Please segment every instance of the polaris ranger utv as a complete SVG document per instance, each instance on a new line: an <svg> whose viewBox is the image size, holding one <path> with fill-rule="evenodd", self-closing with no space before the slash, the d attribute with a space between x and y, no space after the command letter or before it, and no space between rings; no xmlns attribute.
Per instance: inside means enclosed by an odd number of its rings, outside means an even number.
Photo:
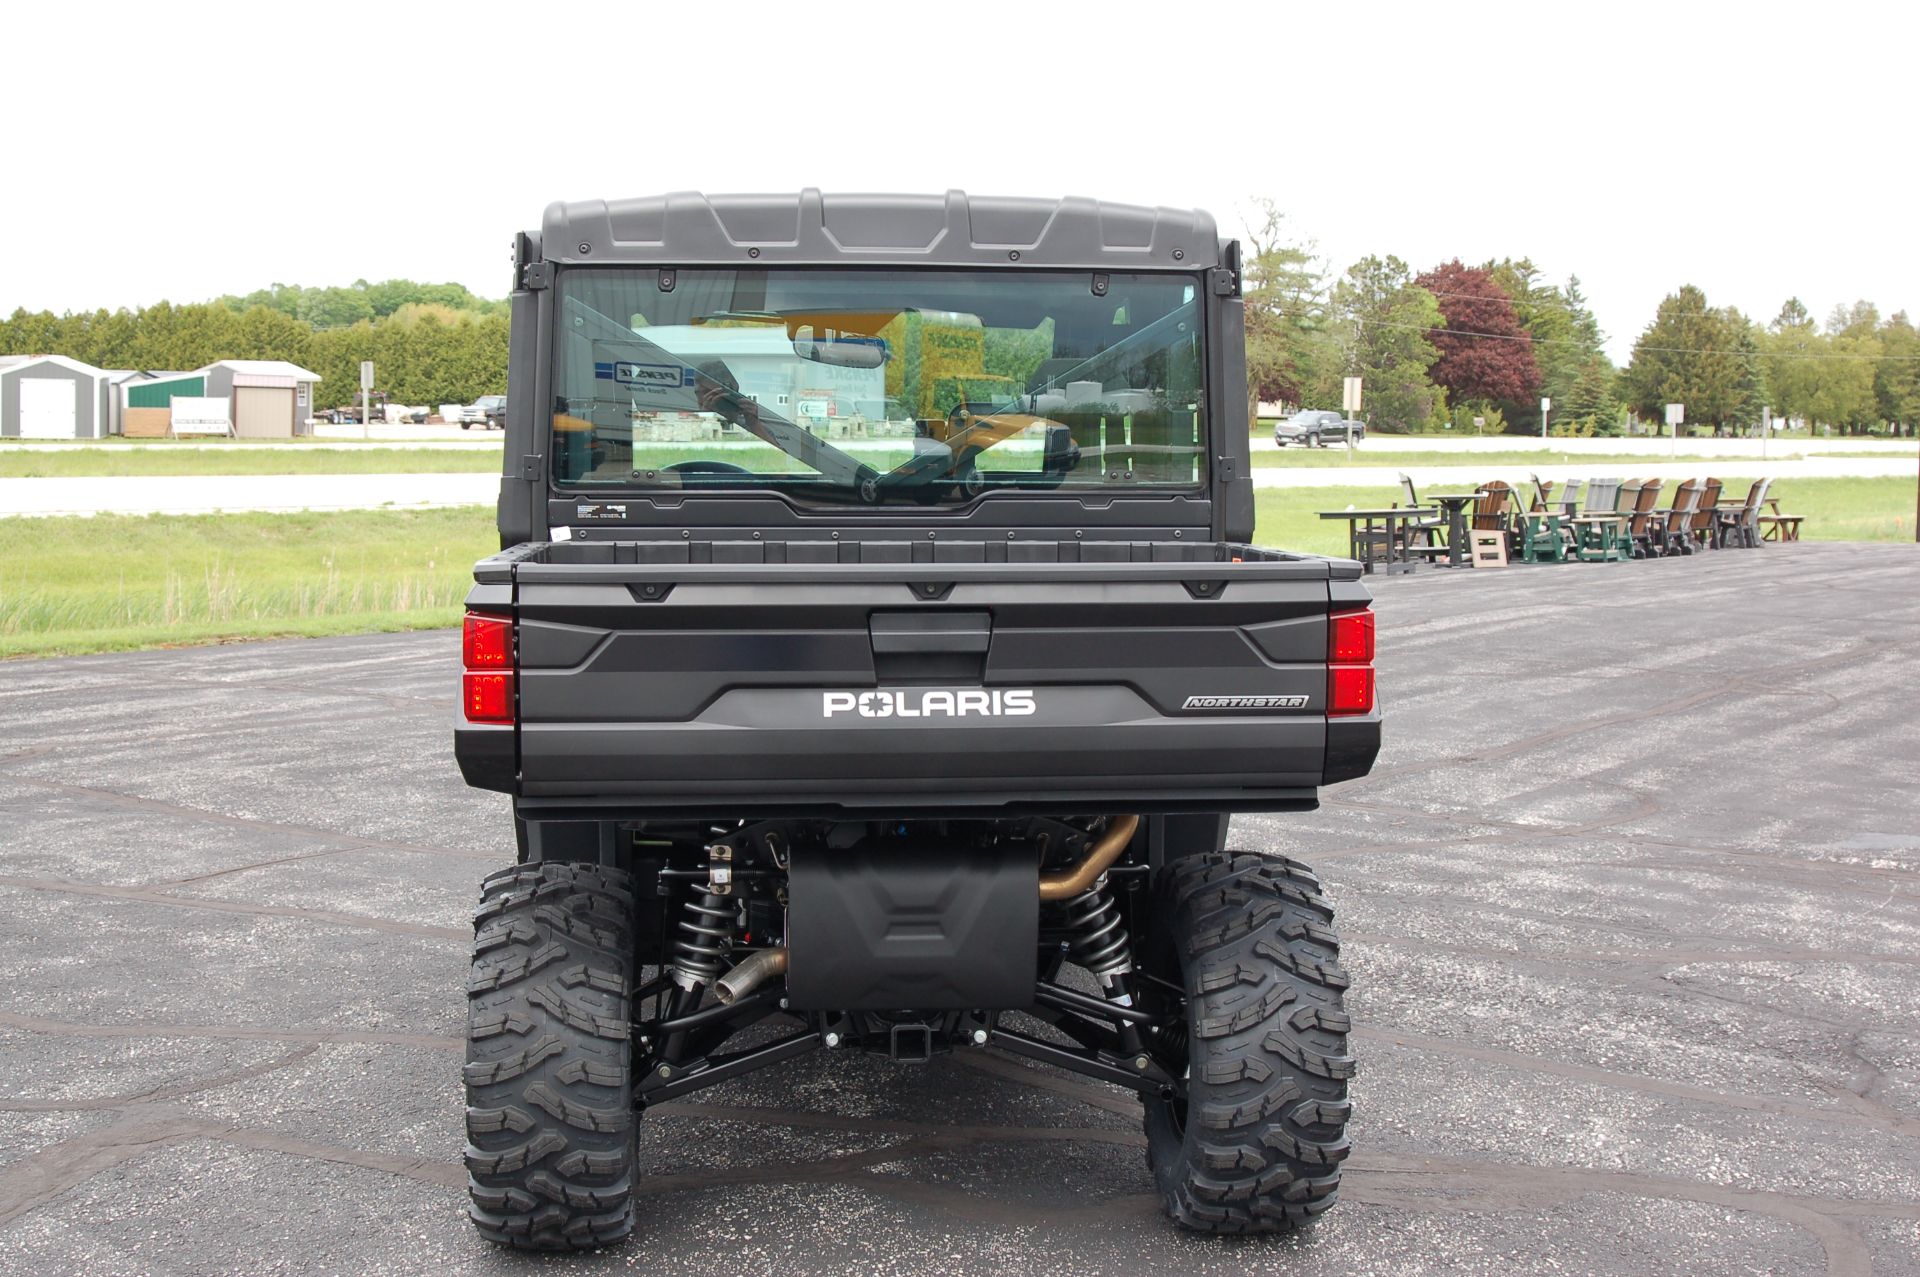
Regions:
<svg viewBox="0 0 1920 1277"><path fill-rule="evenodd" d="M1372 616L1357 564L1254 547L1239 251L1204 213L1066 200L837 196L793 197L664 197L551 205L539 232L517 237L500 553L478 563L465 622L457 758L468 784L512 795L519 861L486 879L476 921L465 1076L472 1220L493 1241L534 1249L592 1248L634 1227L634 1124L648 1107L810 1052L861 1053L916 1065L945 1052L998 1050L1138 1092L1157 1192L1175 1221L1210 1233L1287 1230L1332 1204L1347 1143L1348 1023L1332 913L1312 872L1289 858L1224 849L1230 813L1312 811L1318 786L1365 774L1378 752Z"/></svg>

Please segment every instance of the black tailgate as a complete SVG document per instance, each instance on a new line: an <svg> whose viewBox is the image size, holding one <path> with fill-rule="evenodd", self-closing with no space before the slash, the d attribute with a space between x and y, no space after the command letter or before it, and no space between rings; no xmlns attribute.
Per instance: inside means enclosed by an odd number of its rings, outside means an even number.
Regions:
<svg viewBox="0 0 1920 1277"><path fill-rule="evenodd" d="M1262 809L1308 801L1324 770L1328 561L1310 558L1199 562L622 562L611 548L580 545L521 555L511 569L519 653L518 793L528 802L617 808L629 816L823 810L901 814L909 811Z"/></svg>

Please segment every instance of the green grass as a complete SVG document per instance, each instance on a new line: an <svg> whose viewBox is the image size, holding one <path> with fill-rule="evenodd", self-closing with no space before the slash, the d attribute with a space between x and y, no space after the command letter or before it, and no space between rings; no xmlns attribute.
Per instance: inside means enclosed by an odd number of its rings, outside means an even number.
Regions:
<svg viewBox="0 0 1920 1277"><path fill-rule="evenodd" d="M217 448L179 448L157 440L130 444L85 445L34 451L0 446L0 478L132 476L414 473L499 473L500 454L492 449L436 449L360 443L349 448L273 447L232 446L231 440ZM1313 449L1295 446L1252 453L1255 468L1308 468L1391 467L1402 469L1457 465L1538 465L1568 463L1598 466L1620 466L1680 461L1708 466L1731 464L1729 459L1686 454L1672 456L1656 447L1589 455L1526 451L1470 452L1422 448L1411 440L1408 450L1347 452L1342 446ZM806 468L770 446L735 447L719 452L698 444L644 446L633 453L632 466L657 469L690 458L715 457L764 472L790 472ZM861 449L859 459L880 469L892 468L913 454L905 443L893 448ZM1013 468L1038 465L1038 453L1007 453L1002 463ZM1885 453L1821 453L1825 456L1887 458ZM1782 447L1771 460L1792 459L1802 455Z"/></svg>
<svg viewBox="0 0 1920 1277"><path fill-rule="evenodd" d="M289 635L320 635L439 627L457 624L475 560L498 548L490 510L481 507L412 512L349 512L289 515L123 516L0 520L6 551L0 558L0 657L107 651Z"/></svg>
<svg viewBox="0 0 1920 1277"><path fill-rule="evenodd" d="M0 449L0 478L131 476L441 473L499 473L502 463L498 450L464 450L391 447L243 449L239 450L130 448L105 446L84 449L33 451Z"/></svg>
<svg viewBox="0 0 1920 1277"><path fill-rule="evenodd" d="M1570 464L1599 466L1668 463L1693 463L1706 467L1736 465L1742 458L1712 457L1682 453L1674 456L1659 450L1624 451L1596 454L1525 451L1357 450L1349 454L1344 447L1329 446L1321 450L1294 446L1252 453L1254 468L1432 467L1437 466L1486 466ZM1801 453L1779 450L1768 458L1773 461L1801 459ZM1816 454L1823 456L1869 456L1883 460L1887 454Z"/></svg>
<svg viewBox="0 0 1920 1277"><path fill-rule="evenodd" d="M496 548L492 509L478 506L444 510L343 512L294 515L119 516L0 519L0 657L72 654L286 636L312 636L444 627L456 625L474 561ZM1910 478L1799 479L1775 485L1785 511L1806 516L1806 540L1913 541L1916 484ZM1345 552L1345 522L1318 518L1318 511L1389 504L1400 494L1389 486L1345 486L1313 489L1269 489L1256 492L1256 542L1328 555ZM1746 480L1727 479L1730 500L1744 494Z"/></svg>

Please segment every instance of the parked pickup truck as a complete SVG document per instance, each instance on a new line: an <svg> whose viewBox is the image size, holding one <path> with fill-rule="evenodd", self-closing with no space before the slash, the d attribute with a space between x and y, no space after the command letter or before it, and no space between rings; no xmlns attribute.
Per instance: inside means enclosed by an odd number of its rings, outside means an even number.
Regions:
<svg viewBox="0 0 1920 1277"><path fill-rule="evenodd" d="M1357 420L1343 419L1339 413L1326 410L1302 410L1276 423L1274 433L1275 445L1282 447L1295 443L1310 447L1323 447L1328 441L1357 443L1365 438L1365 423Z"/></svg>
<svg viewBox="0 0 1920 1277"><path fill-rule="evenodd" d="M1288 857L1226 849L1231 814L1311 812L1320 787L1367 773L1380 745L1372 612L1355 563L1253 546L1240 252L1207 215L1073 200L797 196L665 197L555 205L517 242L499 553L479 562L467 604L455 755L469 784L512 796L517 861L486 878L476 919L465 1074L471 1217L486 1237L516 1247L575 1250L617 1241L634 1227L634 1120L651 1107L810 1051L859 1052L914 1064L948 1051L999 1050L1138 1092L1157 1194L1174 1221L1210 1233L1288 1230L1332 1204L1347 1143L1348 1025L1332 910L1311 870Z"/></svg>
<svg viewBox="0 0 1920 1277"><path fill-rule="evenodd" d="M474 403L460 408L456 420L463 430L478 426L491 429L504 429L507 399L504 395L481 396Z"/></svg>

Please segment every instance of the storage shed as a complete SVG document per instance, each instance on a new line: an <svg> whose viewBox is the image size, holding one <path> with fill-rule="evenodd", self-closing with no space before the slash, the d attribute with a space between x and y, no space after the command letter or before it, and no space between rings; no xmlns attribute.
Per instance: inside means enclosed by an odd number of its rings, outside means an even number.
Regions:
<svg viewBox="0 0 1920 1277"><path fill-rule="evenodd" d="M306 422L312 413L313 387L320 379L319 375L284 360L221 360L200 370L205 378L204 396L230 399L235 437L284 438L306 433Z"/></svg>
<svg viewBox="0 0 1920 1277"><path fill-rule="evenodd" d="M196 372L148 372L143 379L123 382L119 390L122 400L118 432L128 437L167 437L171 428L171 403L174 396L201 397L205 395L206 377Z"/></svg>
<svg viewBox="0 0 1920 1277"><path fill-rule="evenodd" d="M59 355L0 358L0 437L56 439L99 438L106 430L111 389L109 376L105 371Z"/></svg>

